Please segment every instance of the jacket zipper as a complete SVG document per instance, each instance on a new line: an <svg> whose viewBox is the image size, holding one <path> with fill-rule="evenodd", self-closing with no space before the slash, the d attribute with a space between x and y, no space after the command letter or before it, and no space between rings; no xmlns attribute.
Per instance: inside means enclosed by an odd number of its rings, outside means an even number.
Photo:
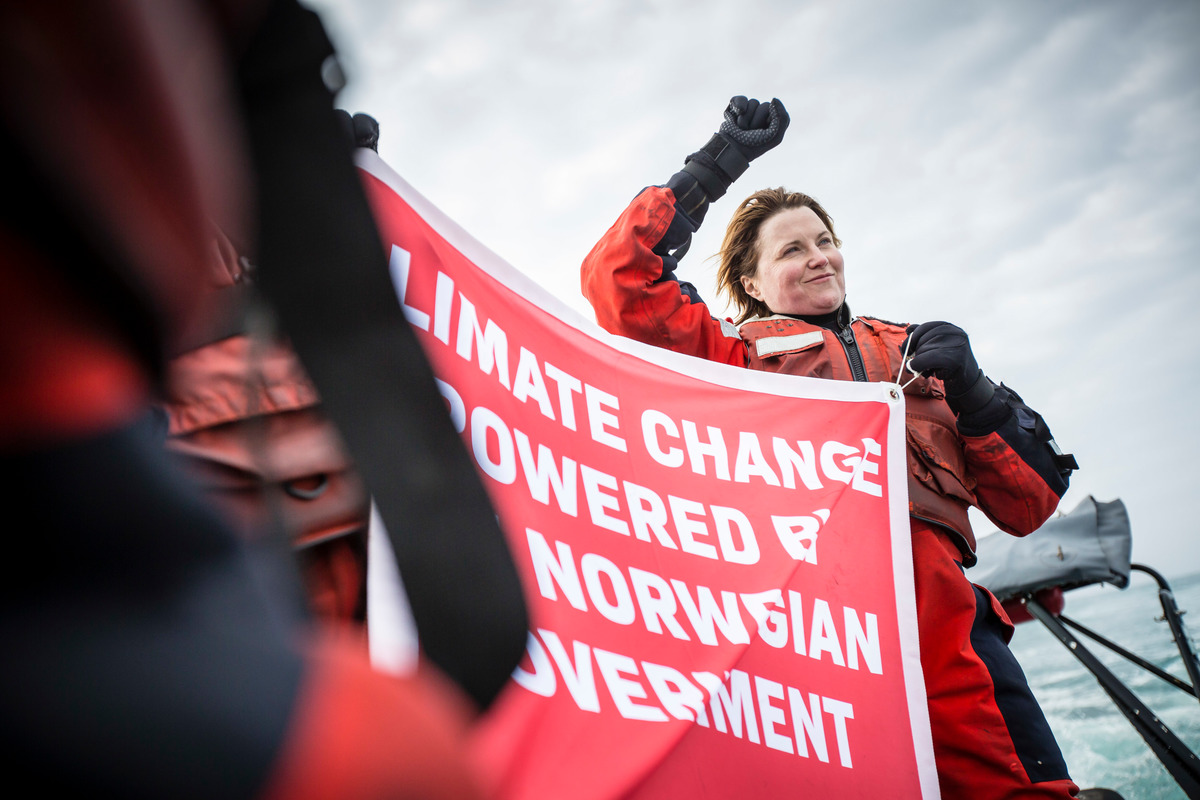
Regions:
<svg viewBox="0 0 1200 800"><path fill-rule="evenodd" d="M864 382L868 380L860 351L855 338L851 325L847 324L844 328L838 329L837 334L848 360L854 380ZM969 567L976 563L977 557L968 544L966 537L944 523L914 514L909 514L914 518L939 527L949 532L953 540L957 545L963 560L963 565Z"/></svg>
<svg viewBox="0 0 1200 800"><path fill-rule="evenodd" d="M839 330L837 334L848 360L854 381L864 382L868 381L860 352L850 324Z"/></svg>

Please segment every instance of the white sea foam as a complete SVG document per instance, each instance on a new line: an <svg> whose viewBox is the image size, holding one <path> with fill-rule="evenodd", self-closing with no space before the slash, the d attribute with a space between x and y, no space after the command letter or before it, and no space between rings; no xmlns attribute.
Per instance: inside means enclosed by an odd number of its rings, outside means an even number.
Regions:
<svg viewBox="0 0 1200 800"><path fill-rule="evenodd" d="M1019 624L1012 645L1062 749L1073 778L1081 787L1103 786L1120 792L1129 800L1186 800L1185 795L1087 669L1038 622ZM1130 588L1092 587L1068 593L1064 614L1186 681L1189 680L1167 625L1154 620L1162 615L1155 582L1146 574L1134 572ZM1200 701L1081 635L1084 645L1118 676L1194 752L1200 751ZM1200 633L1200 574L1170 579L1178 607L1195 612L1184 618L1194 645Z"/></svg>

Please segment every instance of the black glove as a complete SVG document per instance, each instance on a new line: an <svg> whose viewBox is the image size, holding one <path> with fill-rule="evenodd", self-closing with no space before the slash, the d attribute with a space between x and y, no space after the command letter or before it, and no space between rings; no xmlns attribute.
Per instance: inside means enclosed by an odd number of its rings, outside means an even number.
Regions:
<svg viewBox="0 0 1200 800"><path fill-rule="evenodd" d="M908 335L901 347L901 353L908 352L910 369L925 376L933 375L944 381L947 402L956 415L969 414L983 409L993 397L995 389L978 365L972 352L967 335L961 328L947 322L934 321L911 326L907 329Z"/></svg>
<svg viewBox="0 0 1200 800"><path fill-rule="evenodd" d="M768 104L741 96L732 98L724 113L725 120L720 127L719 133L731 140L745 155L748 160L753 160L780 143L791 120L779 99L774 99Z"/></svg>
<svg viewBox="0 0 1200 800"><path fill-rule="evenodd" d="M352 116L344 110L338 108L335 112L348 142L354 147L368 148L377 152L379 133L379 123L372 117L363 113L358 113Z"/></svg>
<svg viewBox="0 0 1200 800"><path fill-rule="evenodd" d="M731 184L748 168L749 162L779 144L782 140L790 119L782 103L777 99L764 103L740 95L731 99L724 113L725 118L718 131L702 149L685 158L684 172L695 178L708 201L714 201L723 195Z"/></svg>

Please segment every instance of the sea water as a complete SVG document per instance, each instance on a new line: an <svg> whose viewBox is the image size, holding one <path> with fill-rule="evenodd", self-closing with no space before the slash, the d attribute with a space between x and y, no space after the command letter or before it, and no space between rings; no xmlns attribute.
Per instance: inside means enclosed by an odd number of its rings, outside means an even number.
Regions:
<svg viewBox="0 0 1200 800"><path fill-rule="evenodd" d="M1089 670L1039 622L1035 620L1019 624L1010 647L1020 662L1063 751L1071 776L1081 788L1104 787L1118 791L1128 800L1187 800L1185 795ZM1151 576L1135 571L1126 590L1104 585L1068 591L1063 614L1179 678L1190 682L1167 623L1155 620L1162 617L1157 584ZM1074 630L1073 634L1096 656L1195 753L1200 754L1200 701ZM1194 648L1200 639L1200 573L1175 577L1165 572L1179 609L1194 612L1182 618Z"/></svg>

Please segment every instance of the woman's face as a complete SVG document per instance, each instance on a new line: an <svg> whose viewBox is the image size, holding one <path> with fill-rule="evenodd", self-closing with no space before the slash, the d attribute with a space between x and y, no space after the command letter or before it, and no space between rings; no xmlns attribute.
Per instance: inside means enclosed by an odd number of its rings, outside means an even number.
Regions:
<svg viewBox="0 0 1200 800"><path fill-rule="evenodd" d="M832 234L809 207L787 209L772 216L760 227L758 238L759 256L755 276L742 276L742 283L748 294L764 303L775 314L810 315L824 314L837 310L845 299L844 268L843 257L834 244Z"/></svg>

